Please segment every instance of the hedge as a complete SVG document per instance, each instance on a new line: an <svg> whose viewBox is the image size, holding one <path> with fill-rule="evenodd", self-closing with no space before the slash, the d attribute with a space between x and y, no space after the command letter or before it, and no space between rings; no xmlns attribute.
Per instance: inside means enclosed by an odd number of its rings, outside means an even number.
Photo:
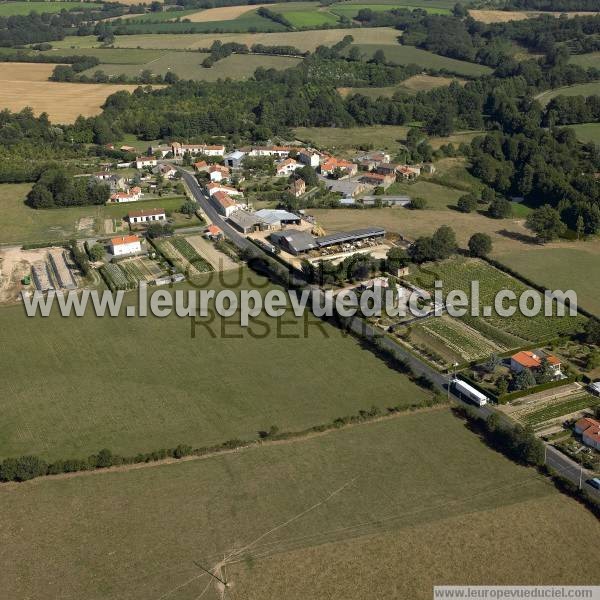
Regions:
<svg viewBox="0 0 600 600"><path fill-rule="evenodd" d="M133 456L125 456L114 454L107 448L85 458L73 459L60 459L50 463L35 455L28 455L15 458L8 458L0 463L0 482L21 482L44 476L101 469L114 466L154 462L170 458L180 459L189 456L203 456L259 444L265 440L283 440L302 437L315 433L338 429L347 425L366 422L385 416L381 409L374 407L366 410L361 410L356 414L337 418L330 422L298 431L280 432L276 426L271 426L269 431L259 431L259 438L254 440L231 439L217 445L195 448L187 444L180 444L173 448L164 448L145 453L139 453ZM447 398L440 394L434 394L424 402L412 404L408 406L392 406L387 408L387 417L398 413L413 411L421 408L447 404Z"/></svg>

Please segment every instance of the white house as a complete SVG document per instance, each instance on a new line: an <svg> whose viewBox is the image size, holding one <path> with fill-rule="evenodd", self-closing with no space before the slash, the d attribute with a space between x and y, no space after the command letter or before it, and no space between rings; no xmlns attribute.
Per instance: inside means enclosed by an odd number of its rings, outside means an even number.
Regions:
<svg viewBox="0 0 600 600"><path fill-rule="evenodd" d="M207 193L211 196L218 192L223 192L231 196L243 196L243 192L240 191L232 187L228 186L218 183L211 183L206 186Z"/></svg>
<svg viewBox="0 0 600 600"><path fill-rule="evenodd" d="M172 152L175 157L182 156L187 153L194 155L201 154L207 156L224 156L225 152L225 146L221 145L191 144L182 144L178 142L172 142Z"/></svg>
<svg viewBox="0 0 600 600"><path fill-rule="evenodd" d="M583 443L596 449L596 450L600 450L600 421L587 417L578 420L575 424L575 432L581 435Z"/></svg>
<svg viewBox="0 0 600 600"><path fill-rule="evenodd" d="M111 253L115 256L121 256L139 253L141 252L141 245L140 238L136 235L131 235L127 236L124 236L112 238L110 243Z"/></svg>
<svg viewBox="0 0 600 600"><path fill-rule="evenodd" d="M110 202L119 203L123 203L139 201L142 196L142 191L140 187L136 186L125 192L116 192L110 196Z"/></svg>
<svg viewBox="0 0 600 600"><path fill-rule="evenodd" d="M315 151L302 149L298 154L298 159L302 164L310 166L316 169L320 164L320 160L321 158L319 153Z"/></svg>
<svg viewBox="0 0 600 600"><path fill-rule="evenodd" d="M144 223L149 222L162 221L166 220L166 214L164 209L160 208L156 208L152 209L144 209L137 211L133 211L128 213L128 220L130 224Z"/></svg>
<svg viewBox="0 0 600 600"><path fill-rule="evenodd" d="M137 157L135 163L137 169L141 169L147 167L157 167L157 159L153 157L149 156L144 157Z"/></svg>
<svg viewBox="0 0 600 600"><path fill-rule="evenodd" d="M302 167L302 165L293 159L288 158L277 164L276 169L276 175L279 177L289 177L293 172Z"/></svg>
<svg viewBox="0 0 600 600"><path fill-rule="evenodd" d="M210 196L210 200L220 214L227 218L228 218L235 212L246 207L246 205L235 200L226 193L221 191L218 191Z"/></svg>
<svg viewBox="0 0 600 600"><path fill-rule="evenodd" d="M255 156L257 157L264 156L272 156L277 157L281 159L287 158L292 148L284 146L258 146L253 148L247 153L251 156Z"/></svg>
<svg viewBox="0 0 600 600"><path fill-rule="evenodd" d="M160 174L165 178L171 180L175 178L177 174L177 170L170 165L162 164L158 165L154 171L155 174Z"/></svg>
<svg viewBox="0 0 600 600"><path fill-rule="evenodd" d="M208 168L209 177L212 182L219 182L224 179L228 179L230 173L229 168L221 165L213 165Z"/></svg>

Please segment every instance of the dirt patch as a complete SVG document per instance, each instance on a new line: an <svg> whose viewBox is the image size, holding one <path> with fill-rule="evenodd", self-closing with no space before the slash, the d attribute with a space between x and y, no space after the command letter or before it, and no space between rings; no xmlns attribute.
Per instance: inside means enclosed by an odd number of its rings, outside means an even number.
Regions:
<svg viewBox="0 0 600 600"><path fill-rule="evenodd" d="M210 242L198 235L185 238L194 249L214 267L216 271L234 270L239 268L239 265L228 256L221 252Z"/></svg>
<svg viewBox="0 0 600 600"><path fill-rule="evenodd" d="M45 260L48 253L48 248L23 251L20 247L9 247L0 251L0 304L10 304L20 301L20 294L22 290L34 290L33 282L29 285L25 285L20 282L24 276L31 274L31 266L36 262Z"/></svg>
<svg viewBox="0 0 600 600"><path fill-rule="evenodd" d="M205 22L220 21L233 20L244 14L265 6L269 6L269 4L257 4L255 5L231 6L208 9L187 16L188 19L193 22Z"/></svg>
<svg viewBox="0 0 600 600"><path fill-rule="evenodd" d="M537 17L541 15L551 15L558 18L561 14L567 14L568 17L581 16L590 16L600 14L597 12L576 11L564 13L557 12L531 12L492 10L469 10L469 15L476 20L487 24L496 23L501 23L513 21L524 20Z"/></svg>

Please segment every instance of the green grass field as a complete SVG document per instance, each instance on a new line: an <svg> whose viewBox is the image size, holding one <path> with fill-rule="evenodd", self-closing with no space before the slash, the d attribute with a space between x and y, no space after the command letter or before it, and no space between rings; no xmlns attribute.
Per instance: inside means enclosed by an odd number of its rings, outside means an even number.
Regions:
<svg viewBox="0 0 600 600"><path fill-rule="evenodd" d="M191 338L191 326L189 318L96 318L92 313L82 318L27 318L21 306L0 308L0 342L12 352L1 354L0 367L5 375L0 386L0 458L34 452L50 458L82 456L107 446L116 452L131 454L187 443L198 446L222 442L230 438L256 439L258 431L275 424L282 430L302 429L368 408L407 405L424 398L426 393L333 327L308 326L308 336L304 339L304 323L287 314L278 334L276 320L261 316L250 332L237 326L233 320L215 320L208 331L200 324L195 339ZM256 276L235 271L227 273L227 288L259 288L267 283ZM215 277L206 279L206 287L219 290L223 284ZM126 299L134 304L138 297L134 292Z"/></svg>
<svg viewBox="0 0 600 600"><path fill-rule="evenodd" d="M498 254L498 260L530 279L541 285L558 289L572 289L577 292L579 304L585 309L600 317L600 299L598 293L598 284L595 277L600 259L600 240L595 240L577 243L556 243L540 247L533 246L527 249L526 261L523 257L523 253L516 249Z"/></svg>
<svg viewBox="0 0 600 600"><path fill-rule="evenodd" d="M45 13L57 13L63 10L67 10L91 8L101 9L101 5L96 3L68 1L34 1L30 2L14 1L9 2L0 3L0 16L5 17L27 15L34 11L40 14Z"/></svg>
<svg viewBox="0 0 600 600"><path fill-rule="evenodd" d="M491 73L491 69L485 66L445 57L411 46L407 46L398 44L392 44L372 43L368 44L360 43L355 43L352 45L358 47L365 57L370 58L374 55L377 50L383 50L387 61L391 63L401 65L416 64L424 68L440 70L466 77L476 77Z"/></svg>
<svg viewBox="0 0 600 600"><path fill-rule="evenodd" d="M31 184L1 184L0 189L0 207L3 217L0 233L0 244L12 244L66 240L73 238L83 238L104 233L104 219L122 219L129 211L144 208L162 207L168 210L176 210L183 204L182 197L170 198L159 198L128 204L35 210L24 204L25 196L31 188Z"/></svg>
<svg viewBox="0 0 600 600"><path fill-rule="evenodd" d="M389 11L393 8L405 8L410 10L419 9L423 9L432 14L450 14L449 7L434 6L436 2L403 2L401 1L393 4L381 4L375 3L371 4L365 3L356 3L345 2L331 5L329 9L333 14L346 17L353 20L361 9L369 9L375 12Z"/></svg>
<svg viewBox="0 0 600 600"><path fill-rule="evenodd" d="M61 56L69 56L73 55L97 57L101 63L110 64L122 64L141 65L158 59L166 53L166 51L147 49L139 49L133 48L129 49L113 48L54 48L51 50L39 53L45 56L51 56L56 55Z"/></svg>
<svg viewBox="0 0 600 600"><path fill-rule="evenodd" d="M117 48L168 49L176 50L189 49L195 50L210 47L215 40L220 40L224 43L233 41L246 44L250 46L254 44L273 45L291 45L303 50L314 51L318 45L333 45L349 34L349 29L326 29L317 31L307 31L264 33L265 32L249 33L187 34L156 34L122 35L116 36L113 46ZM361 28L350 31L356 43L371 43L396 44L400 32L392 28ZM63 40L52 42L53 47L57 49L98 48L100 44L95 36L69 36Z"/></svg>
<svg viewBox="0 0 600 600"><path fill-rule="evenodd" d="M270 32L285 31L286 27L269 19L264 18L254 12L248 12L237 18L229 20L200 22L176 22L172 21L150 22L137 22L133 20L123 20L119 28L129 34L142 33L146 34L159 33L170 34L187 33L198 33L215 31L232 32L242 32L257 31Z"/></svg>
<svg viewBox="0 0 600 600"><path fill-rule="evenodd" d="M172 51L163 53L160 57L150 61L146 64L100 64L84 72L86 74L91 76L98 70L102 70L110 76L116 76L122 74L133 76L139 75L143 70L148 69L153 73L163 75L169 72L175 72L180 78L213 81L220 79L230 78L236 80L246 79L252 76L258 67L272 68L281 70L295 66L302 59L280 56L234 54L218 62L212 68L204 68L201 64L208 54L196 52L182 52Z"/></svg>
<svg viewBox="0 0 600 600"><path fill-rule="evenodd" d="M596 144L600 145L600 123L583 123L585 124L570 125L569 128L573 129L578 139L583 142L592 142Z"/></svg>
<svg viewBox="0 0 600 600"><path fill-rule="evenodd" d="M560 95L565 96L588 96L600 94L600 81L587 83L557 88L545 91L538 95L536 99L544 106L548 104L552 98Z"/></svg>
<svg viewBox="0 0 600 600"><path fill-rule="evenodd" d="M392 420L360 426L301 441L261 447L217 457L128 471L46 480L0 488L0 511L4 518L1 552L3 593L9 598L39 598L127 600L165 599L180 600L231 598L341 599L391 598L430 599L433 584L594 584L600 561L594 545L600 531L598 521L582 506L559 493L533 470L519 467L485 446L446 410L400 416ZM224 596L198 565L217 573L231 584ZM466 553L478 560L465 560Z"/></svg>
<svg viewBox="0 0 600 600"><path fill-rule="evenodd" d="M575 55L572 55L569 61L570 63L575 64L584 68L592 67L596 67L600 60L600 52L593 52L589 53Z"/></svg>

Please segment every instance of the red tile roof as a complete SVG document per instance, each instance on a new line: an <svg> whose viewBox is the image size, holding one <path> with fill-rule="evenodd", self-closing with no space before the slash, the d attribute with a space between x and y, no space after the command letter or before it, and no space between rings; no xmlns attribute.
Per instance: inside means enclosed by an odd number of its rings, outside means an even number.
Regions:
<svg viewBox="0 0 600 600"><path fill-rule="evenodd" d="M522 351L512 356L512 360L513 360L522 366L526 368L538 368L541 366L542 358L530 351ZM559 359L552 355L547 355L546 358L550 364L555 365L559 365L561 364Z"/></svg>
<svg viewBox="0 0 600 600"><path fill-rule="evenodd" d="M117 237L111 239L111 244L114 246L128 244L138 242L141 240L137 235L130 235L128 236Z"/></svg>
<svg viewBox="0 0 600 600"><path fill-rule="evenodd" d="M128 218L147 216L165 214L165 210L161 208L154 208L150 209L142 209L137 211L133 211L128 213Z"/></svg>

